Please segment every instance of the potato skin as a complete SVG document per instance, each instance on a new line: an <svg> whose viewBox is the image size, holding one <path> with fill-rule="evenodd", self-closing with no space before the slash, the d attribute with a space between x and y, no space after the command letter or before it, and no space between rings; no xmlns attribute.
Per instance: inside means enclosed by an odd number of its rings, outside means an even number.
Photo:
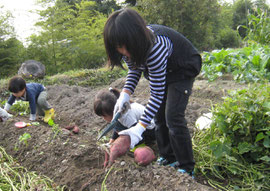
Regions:
<svg viewBox="0 0 270 191"><path fill-rule="evenodd" d="M72 131L74 134L78 134L79 132L79 127L75 125Z"/></svg>
<svg viewBox="0 0 270 191"><path fill-rule="evenodd" d="M112 144L112 146L110 148L110 154L109 159L108 166L111 166L117 158L123 155L127 152L130 147L130 142L131 144L130 137L127 135L120 135Z"/></svg>
<svg viewBox="0 0 270 191"><path fill-rule="evenodd" d="M145 147L140 147L135 150L134 153L135 162L140 165L145 166L149 164L154 160L156 159L156 157L153 150L149 147L147 146L143 146Z"/></svg>

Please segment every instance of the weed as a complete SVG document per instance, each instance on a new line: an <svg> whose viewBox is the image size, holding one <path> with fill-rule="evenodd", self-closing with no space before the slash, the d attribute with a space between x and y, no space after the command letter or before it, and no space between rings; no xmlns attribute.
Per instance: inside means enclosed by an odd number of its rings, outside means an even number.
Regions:
<svg viewBox="0 0 270 191"><path fill-rule="evenodd" d="M31 137L32 136L28 133L24 133L23 135L20 135L19 140L20 143L23 142L27 148L28 146L28 141Z"/></svg>
<svg viewBox="0 0 270 191"><path fill-rule="evenodd" d="M52 139L55 139L58 134L62 132L62 131L58 124L55 124L53 120L51 118L48 122L48 125L52 127L53 135Z"/></svg>

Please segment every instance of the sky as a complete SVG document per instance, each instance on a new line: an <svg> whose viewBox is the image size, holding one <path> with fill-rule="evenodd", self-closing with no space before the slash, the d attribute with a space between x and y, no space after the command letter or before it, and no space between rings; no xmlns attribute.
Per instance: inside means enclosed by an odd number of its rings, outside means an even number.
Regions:
<svg viewBox="0 0 270 191"><path fill-rule="evenodd" d="M25 43L25 39L37 31L36 27L33 27L34 23L38 21L39 16L38 14L29 12L31 10L41 9L42 8L37 5L36 4L36 0L0 0L0 6L4 5L4 10L9 10L15 18L13 21L14 26L19 40L20 40Z"/></svg>
<svg viewBox="0 0 270 191"><path fill-rule="evenodd" d="M36 0L0 0L0 6L4 5L4 9L6 10L10 10L13 15L15 18L13 24L14 22L15 29L18 36L18 39L22 41L23 42L25 42L25 39L37 31L34 26L33 27L34 23L38 21L39 16L38 14L29 12L31 10L41 9L41 7L36 4ZM227 0L225 1L231 2L234 0ZM267 3L270 4L270 0L267 0Z"/></svg>

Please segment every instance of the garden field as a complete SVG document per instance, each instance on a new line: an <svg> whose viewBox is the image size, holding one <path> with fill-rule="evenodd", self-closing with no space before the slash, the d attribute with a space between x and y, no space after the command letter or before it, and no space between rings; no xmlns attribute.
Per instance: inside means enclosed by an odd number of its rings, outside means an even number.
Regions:
<svg viewBox="0 0 270 191"><path fill-rule="evenodd" d="M68 190L161 190L213 190L199 173L194 180L187 176L177 173L177 171L171 167L161 167L154 164L151 164L146 167L141 167L135 164L133 158L131 151L121 158L109 169L103 169L104 152L102 150L96 140L99 132L107 124L101 118L96 116L93 112L93 99L99 90L104 88L115 87L121 89L125 80L122 78L115 81L108 86L100 86L95 88L61 84L47 86L48 92L48 100L55 108L57 115L53 128L41 121L39 125L33 125L25 128L19 129L14 126L15 121L28 121L28 115L15 117L1 125L0 145L6 149L6 152L16 158L18 162L29 170L47 176L51 179L58 185L66 185ZM229 75L213 82L209 82L199 77L195 82L193 92L186 113L189 128L192 134L196 131L195 124L196 119L201 115L210 111L212 105L221 101L223 97L229 89L238 89L243 88L243 84L238 84L233 81ZM148 81L141 80L132 99L142 104L146 104L149 94ZM79 133L75 134L63 128L71 124L76 124L80 129ZM26 140L27 144L18 137L25 135L25 133L29 133L32 137ZM2 95L5 90L1 89ZM156 149L156 145L152 147Z"/></svg>

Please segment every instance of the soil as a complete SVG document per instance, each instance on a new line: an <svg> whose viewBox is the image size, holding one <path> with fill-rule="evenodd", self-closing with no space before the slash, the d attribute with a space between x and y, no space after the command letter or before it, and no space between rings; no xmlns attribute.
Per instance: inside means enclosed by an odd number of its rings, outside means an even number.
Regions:
<svg viewBox="0 0 270 191"><path fill-rule="evenodd" d="M97 88L62 85L47 86L48 96L48 101L55 109L57 115L55 121L59 128L52 128L40 120L40 125L34 125L24 128L19 129L14 126L14 122L21 121L28 122L28 116L17 116L1 124L0 145L6 149L7 153L11 155L23 166L30 170L49 177L58 185L66 185L68 190L74 191L83 190L107 190L111 191L118 190L185 190L202 190L206 191L214 189L207 185L203 178L198 174L194 180L189 176L178 173L173 167L160 167L154 163L144 167L136 165L134 161L133 155L130 151L124 156L118 159L111 169L103 169L104 152L97 142L98 133L107 125L103 119L95 115L93 111L93 99L99 90L111 87L122 88L125 79L120 79L109 85ZM243 84L237 84L229 78L221 79L211 83L199 77L195 82L188 106L186 112L186 116L191 134L195 131L195 122L199 116L210 111L212 105L221 101L223 96L227 94L227 90L242 88ZM148 81L141 79L132 98L135 101L142 104L146 104L149 96ZM19 142L19 136L27 132L32 135L28 141L28 146ZM76 124L80 130L77 135L63 128L68 125L75 125ZM154 149L157 155L158 155L157 149ZM0 93L6 91L2 89Z"/></svg>

